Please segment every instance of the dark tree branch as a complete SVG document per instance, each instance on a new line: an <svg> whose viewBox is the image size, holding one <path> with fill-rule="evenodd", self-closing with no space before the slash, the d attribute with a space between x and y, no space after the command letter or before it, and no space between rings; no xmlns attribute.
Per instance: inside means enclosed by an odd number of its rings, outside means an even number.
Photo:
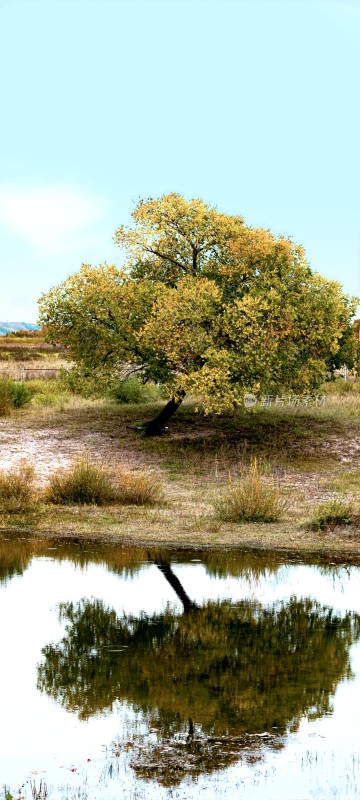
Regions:
<svg viewBox="0 0 360 800"><path fill-rule="evenodd" d="M113 352L113 348L110 348L102 359L102 363L105 364L108 358Z"/></svg>
<svg viewBox="0 0 360 800"><path fill-rule="evenodd" d="M178 597L183 605L185 613L191 610L197 608L197 605L192 601L190 599L179 580L172 570L169 562L163 561L160 557L155 563Z"/></svg>
<svg viewBox="0 0 360 800"><path fill-rule="evenodd" d="M196 275L197 263L198 249L194 246L193 245L193 249L192 266L193 274Z"/></svg>
<svg viewBox="0 0 360 800"><path fill-rule="evenodd" d="M186 267L175 259L172 258L168 255L163 254L159 251L149 247L142 247L145 251L157 256L158 257L164 260L168 261L176 266L181 269L181 270L187 272Z"/></svg>

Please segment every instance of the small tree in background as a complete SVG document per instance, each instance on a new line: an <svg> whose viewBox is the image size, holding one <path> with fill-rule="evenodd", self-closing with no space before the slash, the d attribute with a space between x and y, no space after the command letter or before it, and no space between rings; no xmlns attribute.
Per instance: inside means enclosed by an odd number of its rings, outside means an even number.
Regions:
<svg viewBox="0 0 360 800"><path fill-rule="evenodd" d="M360 320L359 319L349 322L344 330L339 340L339 347L337 352L330 354L327 360L327 367L333 378L335 371L341 369L344 365L351 370L355 369L358 370L360 366L360 341L359 336Z"/></svg>

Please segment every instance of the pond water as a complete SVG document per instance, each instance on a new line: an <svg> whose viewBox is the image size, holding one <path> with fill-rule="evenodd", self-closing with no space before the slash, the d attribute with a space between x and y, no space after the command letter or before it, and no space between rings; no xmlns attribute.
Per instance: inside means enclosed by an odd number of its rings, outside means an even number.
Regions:
<svg viewBox="0 0 360 800"><path fill-rule="evenodd" d="M203 797L256 800L360 799L360 568L289 562L268 554L195 553L28 541L0 541L0 798L52 800L141 800L145 798L196 800Z"/></svg>

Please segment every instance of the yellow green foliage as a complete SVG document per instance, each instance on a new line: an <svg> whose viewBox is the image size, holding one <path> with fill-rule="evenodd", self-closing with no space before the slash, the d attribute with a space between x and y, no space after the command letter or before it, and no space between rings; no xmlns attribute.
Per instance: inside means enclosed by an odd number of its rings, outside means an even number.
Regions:
<svg viewBox="0 0 360 800"><path fill-rule="evenodd" d="M120 226L114 238L125 252L127 260L123 269L104 264L96 268L85 265L74 275L42 297L40 302L41 320L51 341L59 341L68 346L70 356L84 372L114 378L124 362L142 366L144 377L167 384L169 394L188 392L200 397L206 412L221 412L241 404L244 392L308 391L319 385L325 377L328 359L336 354L343 334L349 326L357 301L344 295L339 284L311 272L302 248L286 237L274 237L271 231L246 227L242 217L222 214L199 200L188 201L175 193L158 198L140 201L133 211L133 227Z"/></svg>

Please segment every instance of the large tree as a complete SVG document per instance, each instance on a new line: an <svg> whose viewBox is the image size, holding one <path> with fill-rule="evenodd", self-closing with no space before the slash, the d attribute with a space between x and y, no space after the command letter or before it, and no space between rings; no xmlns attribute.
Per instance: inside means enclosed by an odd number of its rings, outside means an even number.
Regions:
<svg viewBox="0 0 360 800"><path fill-rule="evenodd" d="M341 337L348 328L355 308L355 300L344 295L339 284L325 279L310 269L302 247L285 237L275 237L270 231L246 227L242 217L222 214L199 200L188 201L176 194L140 201L133 212L133 226L120 226L114 238L127 255L123 269L105 264L95 268L88 264L40 299L40 318L51 340L67 345L71 357L83 372L115 376L124 363L140 369L144 378L160 381L168 388L169 403L157 419L146 427L148 433L158 433L187 393L200 397L204 410L219 413L242 405L244 392L310 391L324 379L329 356L336 354Z"/></svg>

